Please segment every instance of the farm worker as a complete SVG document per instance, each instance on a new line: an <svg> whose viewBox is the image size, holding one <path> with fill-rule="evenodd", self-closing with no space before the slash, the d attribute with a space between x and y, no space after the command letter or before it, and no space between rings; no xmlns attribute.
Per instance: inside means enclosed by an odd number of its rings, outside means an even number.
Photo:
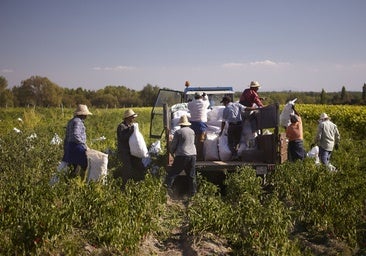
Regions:
<svg viewBox="0 0 366 256"><path fill-rule="evenodd" d="M75 177L77 174L84 178L87 165L87 159L86 152L87 148L86 141L86 130L84 122L88 115L92 115L87 106L80 103L74 113L74 117L68 121L66 129L64 144L64 155L62 161L66 162L69 164L73 165L74 168L71 174L71 177Z"/></svg>
<svg viewBox="0 0 366 256"><path fill-rule="evenodd" d="M191 128L195 131L195 143L197 150L197 159L202 161L203 157L202 155L203 153L203 143L205 139L206 135L207 125L207 111L210 104L207 97L206 93L202 93L196 92L193 100L188 103L188 108L190 112L191 116L189 120L191 124Z"/></svg>
<svg viewBox="0 0 366 256"><path fill-rule="evenodd" d="M130 151L130 147L129 140L134 131L134 125L135 119L138 115L131 109L127 109L124 113L123 120L117 127L117 150L118 158L122 163L122 168L115 171L114 178L122 178L123 182L123 188L129 179L133 179L135 181L143 180L145 175L145 167L143 166L142 159L132 155Z"/></svg>
<svg viewBox="0 0 366 256"><path fill-rule="evenodd" d="M247 107L253 107L257 106L258 107L262 107L264 106L261 100L265 99L264 98L260 98L257 92L259 89L261 85L256 81L251 81L249 88L245 89L242 93L240 97L239 103Z"/></svg>
<svg viewBox="0 0 366 256"><path fill-rule="evenodd" d="M174 134L169 150L174 157L173 163L171 168L168 172L165 181L169 192L172 192L172 189L175 178L184 170L189 179L189 193L192 197L197 191L196 174L195 163L196 165L196 148L194 143L195 139L195 135L194 131L190 127L191 124L188 120L187 116L183 114L180 118L179 124L181 128L177 130Z"/></svg>
<svg viewBox="0 0 366 256"><path fill-rule="evenodd" d="M288 148L288 153L289 159L290 161L303 160L305 157L305 152L303 142L303 131L302 120L301 118L295 110L295 114L290 114L290 125L287 126L286 131L286 137L287 137L289 141Z"/></svg>
<svg viewBox="0 0 366 256"><path fill-rule="evenodd" d="M221 101L225 107L223 111L223 115L221 127L221 130L219 134L221 136L227 121L228 127L227 133L228 139L228 145L230 150L232 154L231 160L234 161L240 159L238 155L238 148L240 143L243 125L243 121L242 116L245 112L245 110L249 110L253 108L246 107L241 104L237 102L232 102L231 96L224 96Z"/></svg>
<svg viewBox="0 0 366 256"><path fill-rule="evenodd" d="M265 105L263 105L262 100L264 100L264 98L260 98L257 92L261 86L258 81L251 81L249 88L245 89L242 93L239 100L239 103L247 107L256 108L261 108ZM244 115L245 119L249 120L253 132L256 132L257 128L256 117L256 113L254 112L249 115L248 114Z"/></svg>
<svg viewBox="0 0 366 256"><path fill-rule="evenodd" d="M329 167L334 167L330 165L330 159L333 149L337 150L340 140L340 134L336 125L331 121L329 116L325 113L321 113L320 117L315 139L315 144L319 145L319 158L321 163L326 165Z"/></svg>

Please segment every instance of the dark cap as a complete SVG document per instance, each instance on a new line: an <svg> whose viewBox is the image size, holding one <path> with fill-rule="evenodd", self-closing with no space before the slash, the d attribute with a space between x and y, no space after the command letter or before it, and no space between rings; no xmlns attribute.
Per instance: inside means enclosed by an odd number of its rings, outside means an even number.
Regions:
<svg viewBox="0 0 366 256"><path fill-rule="evenodd" d="M290 118L291 123L295 123L299 121L298 116L294 114L292 114L291 113Z"/></svg>
<svg viewBox="0 0 366 256"><path fill-rule="evenodd" d="M229 96L224 96L220 102L220 103L227 102L231 102L231 97Z"/></svg>

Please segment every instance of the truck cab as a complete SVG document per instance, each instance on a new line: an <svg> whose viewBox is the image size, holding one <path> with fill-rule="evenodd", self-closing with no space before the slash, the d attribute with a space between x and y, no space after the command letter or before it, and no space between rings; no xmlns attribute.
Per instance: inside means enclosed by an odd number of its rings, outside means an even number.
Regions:
<svg viewBox="0 0 366 256"><path fill-rule="evenodd" d="M240 151L240 160L236 161L231 161L227 159L221 159L220 154L217 154L218 157L206 157L201 161L196 161L196 168L198 172L233 171L242 166L250 166L254 168L258 175L265 175L274 170L276 164L279 164L287 160L287 143L285 134L279 134L279 104L273 104L260 108L253 112L256 129L256 136L253 138L252 145L247 147ZM151 113L150 134L150 138L164 139L166 148L166 168L169 169L173 161L173 157L168 151L175 129L180 129L176 125L179 118L176 113L187 111L187 103L192 100L196 92L202 93L206 93L210 102L208 115L211 114L211 121L209 117L208 123L217 125L221 124L220 114L213 115L214 111L221 114L224 107L220 102L224 96L230 96L233 98L234 92L233 88L229 86L213 87L191 87L186 87L184 91L180 91L165 89L160 89ZM207 143L206 149L220 151L220 145L214 141L209 141L209 135L204 143ZM210 135L210 139L219 141L218 131L213 131Z"/></svg>

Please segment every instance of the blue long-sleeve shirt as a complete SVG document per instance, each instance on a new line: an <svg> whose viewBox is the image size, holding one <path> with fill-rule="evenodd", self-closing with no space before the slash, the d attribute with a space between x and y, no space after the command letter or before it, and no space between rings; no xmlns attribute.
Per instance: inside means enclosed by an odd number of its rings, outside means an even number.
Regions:
<svg viewBox="0 0 366 256"><path fill-rule="evenodd" d="M84 123L82 119L76 116L68 122L67 127L66 134L65 143L73 142L78 144L82 144L86 146L86 129Z"/></svg>

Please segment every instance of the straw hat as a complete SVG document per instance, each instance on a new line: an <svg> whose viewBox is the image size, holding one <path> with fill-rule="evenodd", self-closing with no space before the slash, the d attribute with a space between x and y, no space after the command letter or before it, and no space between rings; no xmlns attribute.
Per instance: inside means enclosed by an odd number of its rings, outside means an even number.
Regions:
<svg viewBox="0 0 366 256"><path fill-rule="evenodd" d="M250 88L259 88L261 85L256 81L251 81L250 86Z"/></svg>
<svg viewBox="0 0 366 256"><path fill-rule="evenodd" d="M180 121L179 121L178 125L185 126L189 126L192 124L188 121L188 117L185 115L184 115L180 117Z"/></svg>
<svg viewBox="0 0 366 256"><path fill-rule="evenodd" d="M78 104L77 108L74 113L74 115L83 115L88 116L86 115L91 115L93 114L89 111L87 106L82 104Z"/></svg>
<svg viewBox="0 0 366 256"><path fill-rule="evenodd" d="M131 109L129 109L125 111L124 114L124 119L131 117L135 117L139 116Z"/></svg>
<svg viewBox="0 0 366 256"><path fill-rule="evenodd" d="M320 119L318 120L322 121L327 119L331 119L330 118L326 113L322 113L320 116Z"/></svg>

